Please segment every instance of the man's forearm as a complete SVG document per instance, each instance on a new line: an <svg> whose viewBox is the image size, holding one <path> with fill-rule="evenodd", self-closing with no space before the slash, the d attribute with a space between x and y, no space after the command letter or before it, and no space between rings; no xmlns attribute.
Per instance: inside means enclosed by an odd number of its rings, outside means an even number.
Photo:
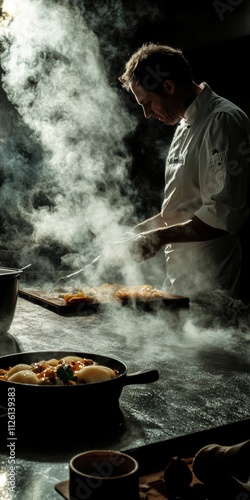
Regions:
<svg viewBox="0 0 250 500"><path fill-rule="evenodd" d="M161 228L165 228L166 224L163 219L160 212L154 216L136 225L133 229L133 231L139 233L154 230Z"/></svg>
<svg viewBox="0 0 250 500"><path fill-rule="evenodd" d="M214 228L206 224L196 217L186 222L175 225L162 228L158 229L157 234L163 246L168 243L178 243L193 242L206 241L218 238L228 233L225 231L220 229Z"/></svg>
<svg viewBox="0 0 250 500"><path fill-rule="evenodd" d="M138 262L151 258L165 245L173 243L185 243L206 241L219 238L228 233L226 231L214 228L204 223L196 217L186 222L175 225L169 226L148 231L143 231L136 235L132 236L128 243L131 256Z"/></svg>

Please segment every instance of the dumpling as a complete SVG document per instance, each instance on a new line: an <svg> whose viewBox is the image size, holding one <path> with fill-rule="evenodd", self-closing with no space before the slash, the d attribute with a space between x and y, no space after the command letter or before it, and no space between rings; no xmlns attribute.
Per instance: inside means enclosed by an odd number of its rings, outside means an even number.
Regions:
<svg viewBox="0 0 250 500"><path fill-rule="evenodd" d="M110 378L116 378L117 376L116 372L112 369L110 367L99 365L99 367L101 367L102 369L102 367L109 372L110 376Z"/></svg>
<svg viewBox="0 0 250 500"><path fill-rule="evenodd" d="M59 362L63 361L61 360L65 361L65 362L70 364L73 361L81 361L84 359L82 358L77 356L69 355L70 356L66 356L62 358L61 358Z"/></svg>
<svg viewBox="0 0 250 500"><path fill-rule="evenodd" d="M13 374L12 376L8 378L8 381L15 382L23 383L28 384L39 384L39 380L36 375L35 373L34 373L30 370L24 370Z"/></svg>
<svg viewBox="0 0 250 500"><path fill-rule="evenodd" d="M48 364L48 365L53 367L57 366L59 362L58 361L57 359L53 358L51 359L47 361L46 360L46 364Z"/></svg>
<svg viewBox="0 0 250 500"><path fill-rule="evenodd" d="M105 381L112 379L108 368L100 365L92 365L84 367L82 370L75 372L75 374L79 382L91 383Z"/></svg>
<svg viewBox="0 0 250 500"><path fill-rule="evenodd" d="M16 373L20 371L27 370L31 370L31 366L27 364L18 364L14 366L9 370L8 374L8 378Z"/></svg>

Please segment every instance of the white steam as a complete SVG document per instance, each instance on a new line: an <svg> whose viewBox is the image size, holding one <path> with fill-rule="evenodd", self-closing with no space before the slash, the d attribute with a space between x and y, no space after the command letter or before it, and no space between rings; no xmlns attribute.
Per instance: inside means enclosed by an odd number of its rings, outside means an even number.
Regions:
<svg viewBox="0 0 250 500"><path fill-rule="evenodd" d="M89 256L94 257L109 243L118 239L127 228L126 223L134 212L128 197L132 189L128 176L128 170L131 160L127 152L124 139L135 127L135 122L122 103L116 90L110 85L96 35L87 27L79 9L68 0L58 2L45 0L15 0L16 12L11 22L3 24L1 30L1 59L3 88L9 100L17 110L18 115L8 109L3 116L7 121L8 133L4 133L1 125L1 134L4 147L1 152L2 166L8 176L12 168L11 182L7 178L1 187L1 202L15 190L15 201L13 209L28 227L25 240L27 253L35 249L37 254L41 245L66 247L65 251L61 257L61 263L73 268L88 262ZM24 143L23 148L25 152L20 152L20 142ZM17 230L17 236L23 238L22 232ZM44 255L44 262L49 259Z"/></svg>

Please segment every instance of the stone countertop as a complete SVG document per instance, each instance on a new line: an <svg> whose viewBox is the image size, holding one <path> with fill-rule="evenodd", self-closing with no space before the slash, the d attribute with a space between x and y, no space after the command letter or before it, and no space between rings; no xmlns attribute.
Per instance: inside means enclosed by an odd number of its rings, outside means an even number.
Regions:
<svg viewBox="0 0 250 500"><path fill-rule="evenodd" d="M19 297L14 319L9 332L0 339L1 356L21 351L63 350L102 354L118 359L127 365L128 373L134 373L140 370L156 368L161 376L158 381L151 384L130 385L123 388L119 401L120 420L117 427L110 427L102 432L93 432L86 435L82 430L70 440L67 425L62 429L61 438L55 444L43 435L41 444L42 429L38 429L26 445L18 434L15 443L15 496L11 492L10 483L3 481L10 477L9 450L7 436L7 422L5 416L1 417L0 466L0 490L2 499L49 500L60 498L53 486L58 482L68 478L68 458L77 453L93 447L125 450L183 436L249 418L249 376L250 370L248 321L248 310L231 303L223 303L223 322L217 300L208 307L203 304L191 304L190 309L164 310L149 312L140 311L131 307L107 308L95 314L71 317L62 316ZM49 414L49 409L45 408L45 415L49 415L58 430L57 416ZM75 424L81 428L81 411L78 407ZM102 408L100 412L106 412L108 408ZM15 418L18 422L18 411Z"/></svg>

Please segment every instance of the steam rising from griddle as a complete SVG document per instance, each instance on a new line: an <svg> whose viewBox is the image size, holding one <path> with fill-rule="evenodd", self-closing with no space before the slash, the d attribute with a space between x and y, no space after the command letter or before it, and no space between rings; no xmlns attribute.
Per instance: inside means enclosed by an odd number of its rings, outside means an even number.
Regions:
<svg viewBox="0 0 250 500"><path fill-rule="evenodd" d="M158 254L155 258L140 265L119 258L119 252L113 243L136 222L134 208L137 192L128 175L132 159L126 145L126 137L135 130L137 123L131 110L132 102L123 102L112 79L116 81L121 69L116 67L119 55L123 62L127 56L126 35L132 36L145 13L156 20L160 13L156 5L151 6L144 0L133 4L133 9L125 8L120 0L111 0L107 5L103 2L92 5L91 0L4 0L1 4L3 13L0 29L0 42L3 91L0 97L0 265L20 267L31 262L32 266L22 277L38 278L43 284L81 268L101 253L102 257L78 279L86 275L94 285L107 280L139 284L146 281L154 285L163 283L165 266L163 253ZM216 294L210 301L222 304L222 298ZM7 17L8 6L14 18Z"/></svg>
<svg viewBox="0 0 250 500"><path fill-rule="evenodd" d="M80 10L71 1L16 0L15 4L17 8L13 20L3 23L1 30L1 59L3 88L14 107L7 106L1 108L1 194L0 198L4 239L1 243L2 249L18 251L19 265L30 261L49 278L57 268L77 269L100 253L114 261L114 251L111 243L119 238L131 223L133 208L129 200L133 189L128 174L131 158L126 149L125 138L134 128L136 123L121 101L117 92L110 84L96 35L88 28ZM131 262L122 271L127 277L132 265L131 276L136 272ZM136 270L139 274L136 279L140 281L140 272L137 265Z"/></svg>
<svg viewBox="0 0 250 500"><path fill-rule="evenodd" d="M11 23L6 22L1 31L3 86L9 101L2 98L0 104L0 207L1 259L5 250L13 252L17 260L14 264L19 267L31 261L35 276L43 284L58 277L57 270L63 275L82 267L99 254L105 255L105 265L115 257L113 242L132 225L133 208L129 200L133 191L128 174L131 159L126 148L124 139L134 128L136 124L129 110L125 109L107 75L107 60L103 61L97 37L86 25L84 19L94 26L100 21L82 9L78 10L70 0L20 0L15 3L20 7ZM249 375L249 363L247 345L249 341L249 307L230 299L219 292L201 298L200 303L191 304L190 310L171 311L161 310L157 314L145 315L129 310L104 310L100 323L102 335L108 337L111 329L116 332L118 345L129 352L132 344L140 360L145 360L151 369L153 360L163 360L163 369L167 374L166 390L175 407L179 391L175 379L175 370L181 373L181 381L185 380L185 398L189 415L196 411L196 384L200 383L202 397L206 400L208 386L214 399L215 377L223 392L223 383L235 379L241 371ZM139 284L144 279L141 275L146 266L146 276L151 274L151 262L141 266L128 262L120 271L125 282ZM95 284L102 278L102 259L98 259L98 267L88 268L89 279ZM51 322L41 324L43 333L35 348L44 348L44 338L51 336ZM61 335L62 348L72 349L72 341L65 322L65 335ZM117 48L114 43L109 45L108 62L114 61ZM158 255L152 267L159 273L159 282L163 280L163 273L157 263ZM61 334L63 330L55 318L54 329ZM112 264L109 270L104 279L112 281ZM210 387L206 369L207 365L212 376ZM147 331L147 342L143 336L143 349L139 338ZM18 335L22 340L22 330L17 322ZM118 13L120 0L113 0ZM34 315L34 328L37 328L37 319ZM242 345L247 347L242 357ZM100 15L101 5L101 1L97 6ZM189 400L188 386L192 392ZM218 405L216 396L213 405ZM129 34L134 25L129 26Z"/></svg>

